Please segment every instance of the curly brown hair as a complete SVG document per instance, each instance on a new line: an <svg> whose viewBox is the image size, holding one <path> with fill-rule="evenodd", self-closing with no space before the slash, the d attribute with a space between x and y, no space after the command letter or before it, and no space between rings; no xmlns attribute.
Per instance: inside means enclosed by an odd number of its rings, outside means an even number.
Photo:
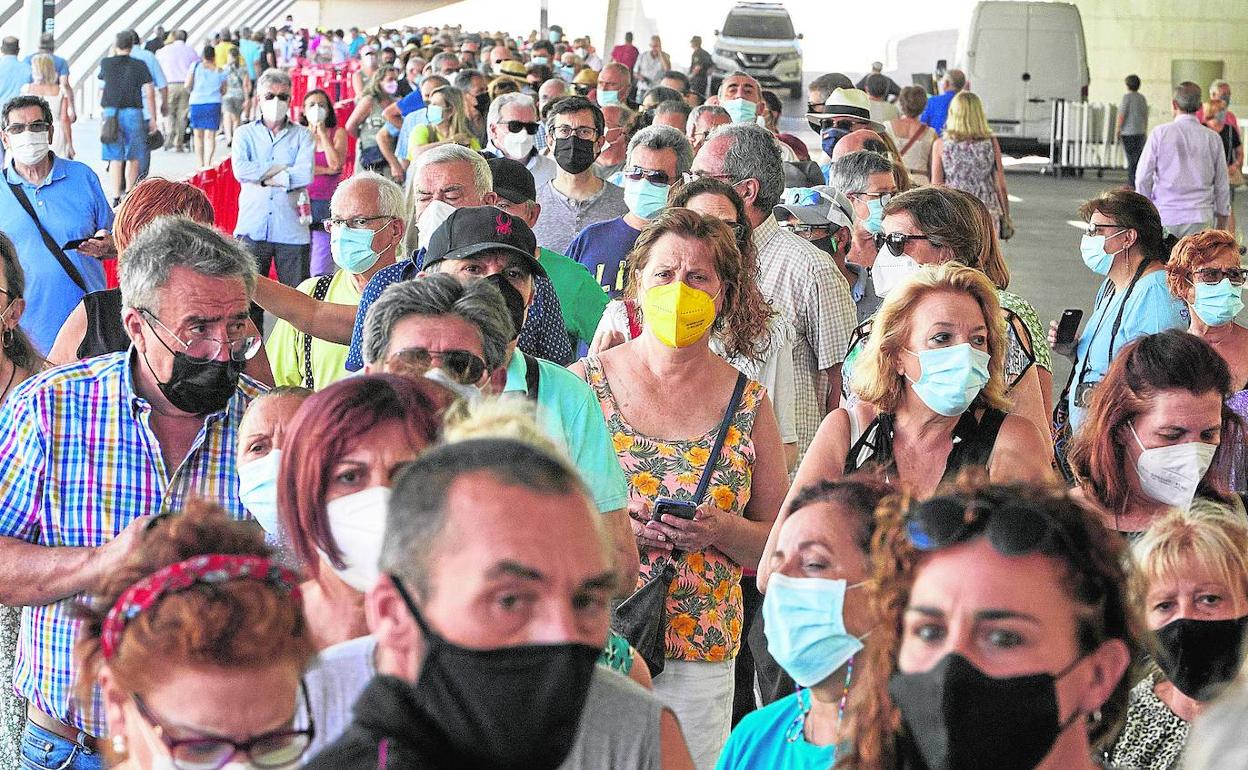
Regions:
<svg viewBox="0 0 1248 770"><path fill-rule="evenodd" d="M1086 655L1108 640L1122 639L1135 660L1148 642L1148 633L1129 595L1124 540L1111 533L1071 497L1068 490L1059 487L1016 484L988 484L983 470L969 470L940 492L964 501L967 517L979 516L986 501L990 509L1006 501L1044 514L1063 533L1040 551L1062 562L1067 573L1063 582L1070 598L1083 609L1077 622L1077 646ZM926 554L913 546L907 533L906 518L917 499L907 493L884 499L876 511L876 528L871 557L874 572L869 583L875 616L881 620L867 642L863 671L847 717L848 743L853 749L836 767L854 770L912 770L912 761L903 754L901 714L888 693L889 680L896 671L903 633L903 619L916 576ZM1119 682L1111 696L1100 708L1101 718L1088 726L1090 744L1097 749L1109 746L1126 716L1130 686L1136 680L1128 674Z"/></svg>
<svg viewBox="0 0 1248 770"><path fill-rule="evenodd" d="M717 315L713 329L722 334L725 352L730 356L743 356L757 360L770 342L766 324L772 312L757 285L756 275L739 249L732 230L719 218L705 216L686 208L675 207L667 209L643 230L626 260L631 270L624 294L631 299L637 298L637 281L648 260L656 242L663 236L670 234L701 241L711 249L718 276L724 284L723 311Z"/></svg>
<svg viewBox="0 0 1248 770"><path fill-rule="evenodd" d="M315 651L300 601L289 592L258 580L236 580L213 584L198 584L187 590L168 594L129 622L107 665L122 688L143 694L180 666L217 666L266 668L286 661L302 671ZM76 684L80 695L90 702L92 689L104 660L100 637L105 618L123 592L138 581L164 567L204 554L251 555L272 558L273 550L264 543L262 532L250 523L230 519L219 506L201 501L190 501L183 512L157 517L141 535L141 540L124 566L107 577L103 590L75 608L82 621L82 634L74 650L81 674Z"/></svg>

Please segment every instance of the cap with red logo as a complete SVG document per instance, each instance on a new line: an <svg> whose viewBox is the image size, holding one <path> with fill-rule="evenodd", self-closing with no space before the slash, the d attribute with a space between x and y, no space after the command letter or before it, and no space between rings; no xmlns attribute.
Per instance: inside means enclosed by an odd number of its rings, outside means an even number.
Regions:
<svg viewBox="0 0 1248 770"><path fill-rule="evenodd" d="M546 272L535 256L537 246L534 234L523 220L493 206L482 206L455 209L432 235L426 250L424 265L428 266L446 259L462 259L496 251L509 252L525 258L528 266L535 275L545 276Z"/></svg>

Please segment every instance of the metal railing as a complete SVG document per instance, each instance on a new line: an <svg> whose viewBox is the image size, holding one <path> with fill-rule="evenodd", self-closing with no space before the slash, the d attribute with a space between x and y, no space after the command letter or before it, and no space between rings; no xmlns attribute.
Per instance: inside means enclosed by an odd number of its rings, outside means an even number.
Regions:
<svg viewBox="0 0 1248 770"><path fill-rule="evenodd" d="M1115 133L1118 106L1111 104L1054 99L1052 105L1049 167L1057 174L1066 169L1103 171L1109 169L1121 169L1127 166Z"/></svg>

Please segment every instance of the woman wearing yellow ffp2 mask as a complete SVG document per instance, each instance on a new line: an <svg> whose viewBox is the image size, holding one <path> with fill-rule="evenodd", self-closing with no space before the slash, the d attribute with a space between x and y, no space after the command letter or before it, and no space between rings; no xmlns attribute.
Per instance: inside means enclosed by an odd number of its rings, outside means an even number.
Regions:
<svg viewBox="0 0 1248 770"><path fill-rule="evenodd" d="M629 514L640 552L639 587L672 563L678 572L671 589L681 592L681 598L668 597L664 676L655 679L656 694L677 713L697 767L712 766L726 739L731 719L734 663L745 622L740 584L742 566L755 567L788 483L778 425L764 387L747 380L737 406L730 408L739 372L709 348L712 336L718 336L728 354L758 357L764 347L769 311L755 283L753 265L742 257L731 229L718 219L683 208L669 208L644 229L628 259L631 269L626 295L640 300L642 332L639 336L570 367L589 382L597 395L629 486ZM691 520L670 512L653 521L654 501L664 497L695 504ZM728 424L722 448L714 454L715 438L727 414ZM710 468L705 495L695 500L699 481Z"/></svg>

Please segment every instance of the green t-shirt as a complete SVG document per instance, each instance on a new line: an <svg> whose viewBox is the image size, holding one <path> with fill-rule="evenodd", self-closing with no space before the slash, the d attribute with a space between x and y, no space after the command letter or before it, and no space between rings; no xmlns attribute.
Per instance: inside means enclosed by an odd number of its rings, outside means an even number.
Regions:
<svg viewBox="0 0 1248 770"><path fill-rule="evenodd" d="M278 320L265 345L276 385L302 385L304 374L304 335L284 320ZM348 375L345 364L349 350L347 346L313 338L311 346L314 389L320 390ZM351 274L344 270L337 270L334 274L325 298L326 302L349 305L359 305L361 296L351 278ZM319 277L313 277L303 282L296 288L300 291L311 296Z"/></svg>
<svg viewBox="0 0 1248 770"><path fill-rule="evenodd" d="M610 298L585 266L566 256L543 247L540 251L539 260L545 269L558 297L565 326L574 342L579 339L587 344L591 341Z"/></svg>

